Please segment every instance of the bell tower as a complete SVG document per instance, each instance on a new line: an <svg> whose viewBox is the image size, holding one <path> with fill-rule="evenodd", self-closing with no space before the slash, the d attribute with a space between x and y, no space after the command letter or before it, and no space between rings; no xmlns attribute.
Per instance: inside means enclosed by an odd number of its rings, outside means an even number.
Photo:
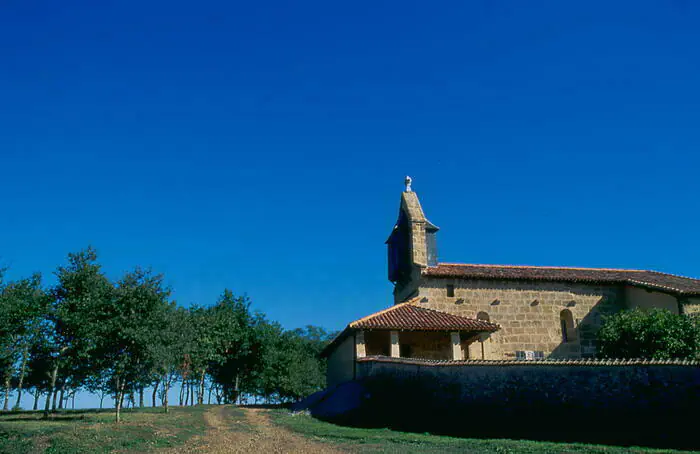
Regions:
<svg viewBox="0 0 700 454"><path fill-rule="evenodd" d="M386 243L388 251L388 279L395 284L394 295L396 304L401 302L412 295L419 283L420 273L423 268L437 264L437 253L436 234L439 229L426 218L416 193L411 188L412 179L407 176L405 180L405 189L402 194L398 219Z"/></svg>

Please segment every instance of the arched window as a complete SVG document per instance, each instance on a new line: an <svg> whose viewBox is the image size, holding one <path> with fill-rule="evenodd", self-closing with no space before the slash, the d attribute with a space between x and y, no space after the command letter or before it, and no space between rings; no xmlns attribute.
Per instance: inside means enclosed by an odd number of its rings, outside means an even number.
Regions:
<svg viewBox="0 0 700 454"><path fill-rule="evenodd" d="M565 343L572 342L576 340L576 335L574 323L573 316L570 310L566 309L561 311L560 316L561 331L562 337L562 342Z"/></svg>
<svg viewBox="0 0 700 454"><path fill-rule="evenodd" d="M481 359L486 359L486 349L484 343L485 340L490 339L489 337L485 337L483 334L479 339L481 352ZM478 311L476 318L483 321L490 322L490 318L487 312L480 311L479 313Z"/></svg>

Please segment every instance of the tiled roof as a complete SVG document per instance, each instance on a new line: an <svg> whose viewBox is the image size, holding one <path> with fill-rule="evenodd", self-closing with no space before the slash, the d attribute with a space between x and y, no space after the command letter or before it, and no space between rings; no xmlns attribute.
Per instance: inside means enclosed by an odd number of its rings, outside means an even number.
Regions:
<svg viewBox="0 0 700 454"><path fill-rule="evenodd" d="M449 331L494 332L500 329L499 325L484 321L450 314L443 312L414 305L418 297L408 301L391 307L362 318L351 323L326 346L320 356L328 356L332 350L348 336L357 330L364 329L393 330L436 331Z"/></svg>
<svg viewBox="0 0 700 454"><path fill-rule="evenodd" d="M410 302L406 302L365 317L349 324L349 328L360 329L384 329L407 330L431 330L435 331L454 330L489 332L494 332L499 329L498 325L485 321L455 315L431 309L416 306Z"/></svg>
<svg viewBox="0 0 700 454"><path fill-rule="evenodd" d="M543 267L533 266L456 264L441 263L436 266L428 267L423 270L423 275L433 277L483 279L523 280L579 282L621 284L637 286L671 292L683 295L700 295L700 280L686 277L652 271L640 270L594 268Z"/></svg>
<svg viewBox="0 0 700 454"><path fill-rule="evenodd" d="M369 356L356 359L357 362L368 362L393 363L424 366L518 366L524 365L529 366L649 366L669 365L672 366L691 366L700 367L700 361L692 359L598 359L591 358L587 359L555 359L517 360L437 360L414 358L396 358L384 356Z"/></svg>

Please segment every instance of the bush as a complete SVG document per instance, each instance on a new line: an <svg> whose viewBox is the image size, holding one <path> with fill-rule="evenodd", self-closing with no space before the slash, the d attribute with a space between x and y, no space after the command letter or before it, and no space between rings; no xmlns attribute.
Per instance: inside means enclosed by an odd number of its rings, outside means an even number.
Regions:
<svg viewBox="0 0 700 454"><path fill-rule="evenodd" d="M598 332L599 350L599 356L607 358L637 358L660 359L683 358L697 358L699 350L700 332L696 323L686 316L674 314L664 309L654 309L647 311L638 308L633 310L625 311L610 316Z"/></svg>

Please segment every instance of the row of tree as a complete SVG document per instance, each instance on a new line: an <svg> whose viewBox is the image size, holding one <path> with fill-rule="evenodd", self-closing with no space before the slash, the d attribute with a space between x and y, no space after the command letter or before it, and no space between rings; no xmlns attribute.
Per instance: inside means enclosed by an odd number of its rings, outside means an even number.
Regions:
<svg viewBox="0 0 700 454"><path fill-rule="evenodd" d="M179 403L203 403L207 389L220 402L234 402L242 395L252 395L280 401L296 400L325 386L325 365L318 355L332 335L319 328L311 326L289 331L259 313L251 312L249 299L226 290L214 304L206 307L181 307L172 302L170 289L164 284L163 276L138 267L113 282L103 272L94 248L67 255L69 260L55 272L57 284L49 288L43 286L40 274L14 281L4 280L0 270L0 377L4 391L3 410L20 407L23 392L30 391L34 394L34 409L38 408L42 396L45 417L81 390L100 395L100 403L106 395L114 398L117 422L125 399L144 405L144 392L150 390L153 407L158 401L168 411L170 390L178 383L181 390Z"/></svg>

